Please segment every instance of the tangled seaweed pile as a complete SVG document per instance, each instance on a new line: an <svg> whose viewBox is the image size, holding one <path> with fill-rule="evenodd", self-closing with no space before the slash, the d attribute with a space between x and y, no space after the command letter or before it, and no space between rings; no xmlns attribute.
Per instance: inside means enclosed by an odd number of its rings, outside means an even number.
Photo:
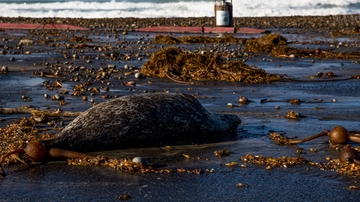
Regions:
<svg viewBox="0 0 360 202"><path fill-rule="evenodd" d="M275 132L272 132L269 134L269 138L275 142L275 144L280 145L290 145L291 143L290 144L291 139L282 135L279 133Z"/></svg>
<svg viewBox="0 0 360 202"><path fill-rule="evenodd" d="M246 156L242 156L241 155L240 160L244 162L249 162L255 164L265 164L269 166L267 169L274 167L284 167L284 168L293 166L298 165L303 165L307 163L307 161L302 157L281 157L277 158L271 157L257 156L249 154L244 155Z"/></svg>
<svg viewBox="0 0 360 202"><path fill-rule="evenodd" d="M178 47L169 47L165 49L161 49L152 55L150 59L142 67L142 73L147 76L156 76L162 78L167 77L178 82L195 81L214 80L251 83L267 83L280 80L281 76L272 74L268 74L265 70L250 66L240 61L227 61L221 58L221 56L216 54L214 55L208 53L204 54L188 52L182 50Z"/></svg>
<svg viewBox="0 0 360 202"><path fill-rule="evenodd" d="M286 45L287 43L287 39L286 39L282 36L278 34L269 34L262 37L256 38L255 38L248 40L245 46L245 50L247 51L254 52L271 52L274 48L279 46L282 45Z"/></svg>
<svg viewBox="0 0 360 202"><path fill-rule="evenodd" d="M284 58L317 58L338 59L360 59L360 53L358 52L340 52L326 51L322 50L319 48L311 50L309 49L299 49L293 48L286 46L275 46L270 52L271 55L275 57Z"/></svg>
<svg viewBox="0 0 360 202"><path fill-rule="evenodd" d="M51 135L47 133L41 135L38 129L34 128L34 122L33 118L27 118L23 118L18 120L14 123L9 125L5 128L0 128L0 154L3 155L11 151L21 148L23 148L26 143L33 140L46 139L50 139ZM24 155L20 154L12 154L6 161L6 163L13 162L23 162L21 163L31 162Z"/></svg>
<svg viewBox="0 0 360 202"><path fill-rule="evenodd" d="M267 165L266 169L270 169L275 167L286 168L293 166L300 165L308 165L317 167L321 170L328 171L334 171L341 174L346 175L353 177L360 177L360 165L353 163L341 163L339 159L327 159L328 161L324 163L309 162L302 157L281 157L277 158L271 157L258 156L250 154L246 154L245 156L241 156L240 159L241 161L261 165Z"/></svg>
<svg viewBox="0 0 360 202"><path fill-rule="evenodd" d="M360 177L360 165L352 160L345 160L348 162L344 162L344 160L340 161L341 158L345 159L350 157L352 158L356 158L356 156L351 156L353 153L347 153L345 154L340 154L340 159L330 159L330 157L326 157L327 162L323 163L313 162L308 162L309 165L318 167L322 170L329 171L333 171L337 172L341 174L348 175L354 177ZM294 142L300 143L304 141L299 141L293 140L280 134L276 132L271 132L269 137L278 145L287 145L294 144ZM342 153L344 152L346 148L351 148L351 145L347 144L342 144L334 143L332 140L334 136L330 130L329 137L330 137L329 146L331 149L342 150ZM263 164L268 161L262 160L261 157L259 161L259 159L255 161L250 159L250 162L259 164ZM311 137L319 137L327 134L327 132L323 132ZM360 149L360 147L353 147L356 154ZM332 131L336 129L340 130L336 126ZM247 160L246 158L255 159L248 157L243 157ZM304 138L309 140L313 138Z"/></svg>
<svg viewBox="0 0 360 202"><path fill-rule="evenodd" d="M212 171L208 169L204 171L205 170L197 169L189 169L179 168L175 169L163 168L155 168L151 166L147 165L143 165L140 163L136 163L132 161L132 160L128 158L118 159L109 158L102 156L98 156L93 158L75 159L68 159L68 165L77 166L101 166L108 167L119 170L125 172L148 173L163 174L167 174L176 172L180 173L199 174L201 174L205 172L212 172Z"/></svg>
<svg viewBox="0 0 360 202"><path fill-rule="evenodd" d="M215 37L217 38L206 36L187 36L179 37L177 38L172 36L166 35L167 36L160 35L156 35L153 39L153 43L170 44L176 44L180 43L185 44L192 44L196 43L207 44L213 43L212 44L226 43L239 44L243 44L245 43L247 39L243 38L236 38L232 35L228 35L223 37Z"/></svg>
<svg viewBox="0 0 360 202"><path fill-rule="evenodd" d="M288 46L287 39L279 34L268 34L261 37L248 39L246 38L236 38L232 35L228 35L223 37L193 36L176 37L168 36L156 35L153 40L154 43L169 44L215 44L225 43L236 44L245 44L244 50L248 52L263 53L270 53L270 55L280 58L324 58L347 59L360 59L360 52L334 52L329 50L325 51L318 48L314 49L310 49L304 48L305 49L292 48Z"/></svg>
<svg viewBox="0 0 360 202"><path fill-rule="evenodd" d="M341 174L350 176L355 177L360 177L360 165L359 165L355 163L341 163L339 159L329 159L328 162L322 163L311 163L311 165L315 165L321 169L321 170L330 171L334 171Z"/></svg>
<svg viewBox="0 0 360 202"><path fill-rule="evenodd" d="M261 52L270 53L272 56L280 58L324 58L347 59L360 59L360 53L356 52L334 52L329 50L327 51L321 50L320 48L310 49L305 48L301 49L288 47L287 39L282 36L278 34L268 34L258 38L253 38L246 41L245 46L245 51L252 52Z"/></svg>

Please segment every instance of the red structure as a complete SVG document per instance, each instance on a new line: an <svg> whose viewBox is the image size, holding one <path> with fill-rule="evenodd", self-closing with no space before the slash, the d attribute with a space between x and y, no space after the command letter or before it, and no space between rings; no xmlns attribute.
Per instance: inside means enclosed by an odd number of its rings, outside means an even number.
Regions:
<svg viewBox="0 0 360 202"><path fill-rule="evenodd" d="M49 29L68 30L82 30L87 31L85 30L90 30L89 28L71 25L65 24L37 24L19 23L0 23L0 29L4 29L6 30L11 29L18 30L22 30L41 29L45 29L49 30Z"/></svg>

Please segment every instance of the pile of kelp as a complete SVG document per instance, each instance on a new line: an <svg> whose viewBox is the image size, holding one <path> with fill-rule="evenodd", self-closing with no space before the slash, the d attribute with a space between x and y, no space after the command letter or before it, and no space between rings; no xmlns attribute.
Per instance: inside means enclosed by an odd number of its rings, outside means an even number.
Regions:
<svg viewBox="0 0 360 202"><path fill-rule="evenodd" d="M265 70L248 65L241 61L228 61L222 58L220 54L204 53L204 54L185 51L178 47L167 47L169 48L161 49L154 53L148 61L142 67L142 73L147 76L156 76L162 78L168 77L170 79L177 82L188 82L210 80L253 83L267 83L280 80L281 76L272 74L268 74Z"/></svg>
<svg viewBox="0 0 360 202"><path fill-rule="evenodd" d="M270 53L272 56L280 58L325 58L348 59L360 59L360 52L334 52L330 50L323 50L320 48L311 49L305 48L302 49L289 47L288 44L287 39L279 34L267 34L261 37L255 38L246 39L248 38L236 38L231 35L226 35L222 37L196 36L189 36L179 37L156 35L153 40L154 43L169 44L233 44L244 44L244 50L248 52L265 53Z"/></svg>
<svg viewBox="0 0 360 202"><path fill-rule="evenodd" d="M218 37L200 36L191 36L175 37L168 35L165 36L161 35L156 35L153 39L153 43L170 44L196 44L194 43L201 44L208 44L212 43L213 44L226 43L239 44L243 44L245 43L247 39L243 38L235 38L235 37L231 35L227 35L222 37Z"/></svg>
<svg viewBox="0 0 360 202"><path fill-rule="evenodd" d="M283 45L287 45L287 39L282 36L278 34L268 34L261 37L248 39L246 38L236 38L232 35L226 35L222 37L197 36L191 36L175 37L168 35L165 36L161 35L156 35L153 39L153 43L168 44L219 44L223 43L224 44L228 43L233 44L245 44L245 51L254 52L270 52L276 47Z"/></svg>
<svg viewBox="0 0 360 202"><path fill-rule="evenodd" d="M270 34L257 38L253 38L246 41L245 47L245 51L252 52L261 52L270 53L272 56L280 58L325 58L348 59L359 59L360 57L359 52L334 52L330 50L323 50L320 48L311 49L305 48L301 49L297 48L293 48L288 46L287 39L282 36L278 34Z"/></svg>
<svg viewBox="0 0 360 202"><path fill-rule="evenodd" d="M36 128L34 124L34 118L32 117L28 118L24 117L7 126L6 128L0 128L0 155L3 155L11 151L18 150L16 149L22 148L29 142L33 140L46 139L54 138L48 133L42 133L41 129ZM4 161L7 163L12 162L19 162L26 163L30 161L22 154L14 154Z"/></svg>
<svg viewBox="0 0 360 202"><path fill-rule="evenodd" d="M287 45L287 39L282 36L278 34L269 34L262 37L249 39L246 43L245 47L245 51L254 52L270 52L275 48L282 45Z"/></svg>

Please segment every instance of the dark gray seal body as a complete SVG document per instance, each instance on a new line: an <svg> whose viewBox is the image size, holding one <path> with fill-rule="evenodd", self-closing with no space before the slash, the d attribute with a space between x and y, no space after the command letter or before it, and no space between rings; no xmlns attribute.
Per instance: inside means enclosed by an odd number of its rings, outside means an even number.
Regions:
<svg viewBox="0 0 360 202"><path fill-rule="evenodd" d="M162 144L169 144L191 139L205 139L235 132L238 126L241 122L237 116L229 114L220 114L208 111L193 96L182 94L158 93L140 94L120 97L94 106L73 120L59 135L56 139L48 141L44 141L47 147L56 147L78 151L89 151L119 149L132 147L147 146L153 146Z"/></svg>

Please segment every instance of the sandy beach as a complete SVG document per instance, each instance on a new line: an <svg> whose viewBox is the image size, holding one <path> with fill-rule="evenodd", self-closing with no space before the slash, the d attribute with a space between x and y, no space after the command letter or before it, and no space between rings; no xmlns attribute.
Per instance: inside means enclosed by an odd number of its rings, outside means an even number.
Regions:
<svg viewBox="0 0 360 202"><path fill-rule="evenodd" d="M134 18L112 19L72 19L0 18L0 22L25 23L61 23L87 27L91 31L45 30L1 30L0 63L8 68L8 73L0 73L0 108L17 108L23 106L30 106L41 109L83 112L95 103L100 103L115 97L140 93L163 92L180 92L193 95L210 111L237 114L243 123L238 129L236 138L218 143L175 145L169 150L162 147L140 148L98 152L93 154L116 158L143 156L151 163L162 165L162 169L170 169L174 172L166 174L124 172L110 167L96 166L70 166L64 161L49 162L37 165L27 165L12 162L4 167L8 175L0 178L0 201L119 201L122 196L131 196L130 201L323 201L358 201L359 176L352 176L324 169L317 165L339 157L340 149L329 148L329 137L324 137L297 145L276 145L268 136L274 131L296 139L300 139L340 125L350 130L359 130L359 69L359 15L338 16L310 16L242 18L234 18L234 27L248 27L263 29L286 38L288 50L301 50L276 55L272 52L251 52L245 50L246 43L204 44L193 43L179 44L161 44L151 42L156 35L169 35L173 37L194 36L204 36L219 38L219 34L163 33L134 32L136 28L154 26L212 26L213 18L176 18L146 19ZM137 80L135 75L155 52L171 46L175 46L194 53L213 50L235 56L222 59L242 61L246 64L263 69L269 74L282 75L283 79L276 82L251 84L247 83L210 80L181 83L168 79L148 76ZM267 169L268 165L245 162L239 159L247 154L276 158L286 156L301 157L315 164L275 167ZM36 128L55 134L75 117L56 118L51 126L47 122L37 124ZM22 117L30 117L32 114L0 114L0 127L4 128ZM98 93L84 90L82 96L74 96L75 87L88 81L92 83L91 88L98 88ZM265 36L265 34L224 34L220 37L232 35L245 41ZM225 148L230 151L230 155L223 157L214 156L214 152ZM292 110L302 115L297 119L289 119L285 117ZM244 96L253 101L247 104L238 104L239 96ZM110 68L116 69L103 78L99 78L99 73ZM202 174L179 172L179 168L191 171L200 168ZM55 94L63 96L63 100L51 100ZM301 104L291 104L291 99L299 99ZM61 87L49 87L59 80ZM130 81L136 81L136 86L125 85ZM32 40L28 44L20 43L23 39ZM349 142L353 148L359 143ZM237 162L232 166L225 166L231 162ZM232 103L234 107L228 107L228 103Z"/></svg>

